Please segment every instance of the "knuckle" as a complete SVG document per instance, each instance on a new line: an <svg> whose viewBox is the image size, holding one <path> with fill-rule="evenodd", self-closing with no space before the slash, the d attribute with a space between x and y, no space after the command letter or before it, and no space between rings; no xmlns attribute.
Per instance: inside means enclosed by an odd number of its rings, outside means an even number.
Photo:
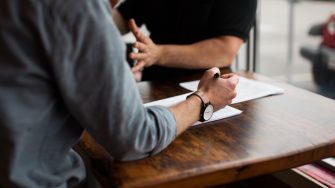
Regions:
<svg viewBox="0 0 335 188"><path fill-rule="evenodd" d="M207 69L209 70L205 70L207 71L204 73L209 74L213 71L211 69Z"/></svg>
<svg viewBox="0 0 335 188"><path fill-rule="evenodd" d="M236 83L231 80L228 80L227 85L228 88L232 90L234 90L236 87Z"/></svg>
<svg viewBox="0 0 335 188"><path fill-rule="evenodd" d="M212 69L208 69L206 72L207 77L208 76L212 76L218 71L214 68L210 68Z"/></svg>
<svg viewBox="0 0 335 188"><path fill-rule="evenodd" d="M141 32L137 31L136 31L135 35L140 38L142 37L142 36Z"/></svg>
<svg viewBox="0 0 335 188"><path fill-rule="evenodd" d="M231 95L231 99L235 98L237 96L237 92L235 91L233 91Z"/></svg>

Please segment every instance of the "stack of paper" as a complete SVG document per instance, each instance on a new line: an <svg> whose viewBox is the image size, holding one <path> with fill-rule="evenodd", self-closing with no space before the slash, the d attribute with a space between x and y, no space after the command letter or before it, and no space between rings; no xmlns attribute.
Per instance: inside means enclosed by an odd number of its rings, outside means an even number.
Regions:
<svg viewBox="0 0 335 188"><path fill-rule="evenodd" d="M222 119L225 118L231 117L242 113L243 112L239 110L229 106L226 106L226 107L222 109L215 112L210 120L205 122L209 122ZM188 93L186 94L180 95L173 97L168 98L144 104L146 106L160 105L169 107L180 102L184 101L189 94L191 94L192 93ZM203 122L197 122L193 125L196 125L201 123Z"/></svg>
<svg viewBox="0 0 335 188"><path fill-rule="evenodd" d="M263 97L271 95L280 94L284 93L284 89L265 83L253 80L248 79L243 77L239 77L239 82L236 89L237 93L237 95L235 99L234 97L232 104L238 103L246 101ZM199 81L190 81L192 82L188 82L180 83L180 86L192 91L196 91Z"/></svg>
<svg viewBox="0 0 335 188"><path fill-rule="evenodd" d="M284 93L284 89L265 83L253 80L248 79L243 77L239 77L239 82L236 89L237 93L237 97L233 100L232 104L250 100L259 98L271 95L280 94ZM144 104L146 106L160 105L169 107L185 100L187 95L191 94L189 93L180 95ZM225 108L218 111L213 114L212 119L206 122L209 122L226 118L231 117L243 113L240 110L227 106ZM192 91L196 91L199 81L193 81L189 82L180 83L180 86ZM194 125L200 124L202 122L198 122Z"/></svg>

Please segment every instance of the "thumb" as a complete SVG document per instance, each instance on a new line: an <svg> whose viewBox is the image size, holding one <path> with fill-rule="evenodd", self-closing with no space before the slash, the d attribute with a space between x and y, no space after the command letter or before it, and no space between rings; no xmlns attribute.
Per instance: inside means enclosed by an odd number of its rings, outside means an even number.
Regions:
<svg viewBox="0 0 335 188"><path fill-rule="evenodd" d="M139 34L139 29L134 19L130 19L128 23L129 28L131 31L131 32L135 35L136 39Z"/></svg>

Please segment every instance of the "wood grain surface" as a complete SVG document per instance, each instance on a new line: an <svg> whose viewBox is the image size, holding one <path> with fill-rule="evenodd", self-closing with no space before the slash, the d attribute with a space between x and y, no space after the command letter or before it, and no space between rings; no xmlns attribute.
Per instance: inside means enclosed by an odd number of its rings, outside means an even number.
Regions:
<svg viewBox="0 0 335 188"><path fill-rule="evenodd" d="M244 111L241 115L226 119L195 126L191 128L181 135L167 148L159 154L145 159L129 162L121 162L113 161L112 157L86 133L77 148L85 160L85 162L99 180L103 187L204 187L232 182L294 167L324 158L335 155L335 101L283 83L276 83L265 77L250 73L239 73L249 78L268 82L285 89L285 94L267 97L237 104L231 106ZM163 81L159 83L151 82L137 83L144 103L188 92L187 90L180 88L176 82ZM198 76L192 79L199 79Z"/></svg>

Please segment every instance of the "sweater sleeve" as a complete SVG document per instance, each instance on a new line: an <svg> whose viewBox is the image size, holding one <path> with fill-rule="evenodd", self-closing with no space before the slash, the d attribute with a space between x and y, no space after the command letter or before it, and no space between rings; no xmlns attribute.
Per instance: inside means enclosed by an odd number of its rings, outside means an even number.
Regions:
<svg viewBox="0 0 335 188"><path fill-rule="evenodd" d="M169 145L176 135L176 120L168 108L160 106L145 108L142 102L130 69L125 59L125 47L111 17L111 11L106 1L98 0L87 0L83 1L69 0L64 4L53 6L49 21L53 40L45 42L53 43L45 46L52 46L48 50L52 58L51 67L64 102L73 117L117 160L132 160L146 157L159 152ZM74 10L66 7L79 7Z"/></svg>

